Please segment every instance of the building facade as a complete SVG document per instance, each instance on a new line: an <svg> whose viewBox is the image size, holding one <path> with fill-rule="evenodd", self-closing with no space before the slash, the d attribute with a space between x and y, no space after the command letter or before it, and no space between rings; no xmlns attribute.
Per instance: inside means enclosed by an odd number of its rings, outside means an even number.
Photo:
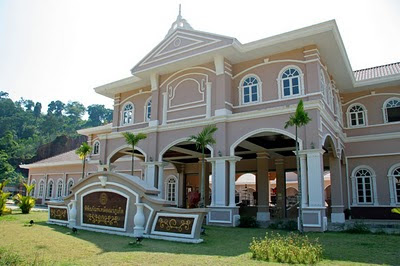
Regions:
<svg viewBox="0 0 400 266"><path fill-rule="evenodd" d="M195 30L179 15L164 39L131 70L132 76L95 88L96 92L114 100L113 123L102 127L80 130L81 134L87 135L94 151L90 158L91 171L98 169L113 171L115 165L132 153L141 161L142 172L136 174L160 191L159 197L175 203L178 207L188 207L188 194L199 188L201 154L187 138L203 130L204 126L214 124L218 129L215 134L216 144L206 150L206 175L205 186L211 188L204 193L210 211L207 218L209 224L234 225L239 217L239 209L235 195L235 182L244 173L255 173L256 218L261 222L269 222L272 211L276 217L284 217L286 205L286 172L296 172L295 128L285 128L285 123L294 112L299 101L302 100L312 122L298 129L302 185L303 218L305 229L311 231L323 231L327 229L327 220L337 223L345 223L344 209L350 209L354 218L396 219L389 209L400 204L400 63L352 71L336 22L330 21L245 44L233 38ZM126 144L121 132L146 133L148 138L139 143L134 151ZM324 175L330 173L330 199L327 207ZM276 188L274 204L271 204L271 181ZM31 168L30 182L36 182ZM68 186L64 177L64 186Z"/></svg>

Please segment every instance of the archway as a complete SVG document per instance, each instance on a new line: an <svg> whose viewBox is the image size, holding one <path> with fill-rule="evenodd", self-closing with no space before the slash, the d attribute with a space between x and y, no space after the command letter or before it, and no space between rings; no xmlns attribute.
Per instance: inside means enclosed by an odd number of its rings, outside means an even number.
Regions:
<svg viewBox="0 0 400 266"><path fill-rule="evenodd" d="M191 142L186 139L179 139L173 142L162 150L159 155L159 161L173 166L177 172L179 186L178 199L178 207L187 208L197 207L200 199L201 186L200 182L201 178L202 164L202 155L201 150L196 147L195 143ZM205 172L204 189L205 193L204 197L205 201L205 206L209 205L211 201L210 196L210 179L211 169L210 164L206 160L205 165ZM205 157L207 158L212 157L213 151L211 147L207 147L205 150ZM158 183L161 192L164 176L159 170Z"/></svg>
<svg viewBox="0 0 400 266"><path fill-rule="evenodd" d="M107 164L113 169L107 169L113 171L127 174L131 174L132 160L132 153L134 157L134 171L133 175L138 177L144 180L144 169L143 162L147 162L147 156L145 152L139 147L135 147L134 152L130 145L125 144L113 150L107 158Z"/></svg>
<svg viewBox="0 0 400 266"><path fill-rule="evenodd" d="M238 162L236 162L236 175L251 172L256 174L255 199L257 214L257 220L261 222L267 221L271 218L285 218L287 209L286 202L286 172L296 172L296 155L295 157L296 144L294 135L286 131L278 129L270 129L264 128L250 132L237 140L230 148L231 156L237 156L243 158ZM276 190L272 191L270 182L276 182ZM303 145L301 139L299 139L299 146L301 151Z"/></svg>
<svg viewBox="0 0 400 266"><path fill-rule="evenodd" d="M343 172L343 161L340 157L342 153L341 150L339 153L332 136L326 134L322 147L325 151L323 156L324 174L324 189L325 199L326 213L327 217L331 216L331 221L335 223L340 223L344 222L344 201Z"/></svg>

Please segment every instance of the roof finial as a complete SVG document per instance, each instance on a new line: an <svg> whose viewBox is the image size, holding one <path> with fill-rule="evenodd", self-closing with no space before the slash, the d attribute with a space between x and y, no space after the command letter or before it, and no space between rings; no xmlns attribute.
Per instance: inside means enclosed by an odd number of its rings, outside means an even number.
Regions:
<svg viewBox="0 0 400 266"><path fill-rule="evenodd" d="M179 4L179 12L176 20L171 26L170 30L168 32L167 36L168 36L178 28L193 30L193 29L190 25L186 20L182 18L181 13L181 4Z"/></svg>

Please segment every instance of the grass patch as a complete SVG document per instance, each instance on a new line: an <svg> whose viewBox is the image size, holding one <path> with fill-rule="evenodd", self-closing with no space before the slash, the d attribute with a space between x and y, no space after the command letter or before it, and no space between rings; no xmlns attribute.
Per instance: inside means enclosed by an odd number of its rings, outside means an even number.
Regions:
<svg viewBox="0 0 400 266"><path fill-rule="evenodd" d="M11 215L0 217L0 248L18 256L25 261L21 264L32 265L169 265L256 265L265 264L264 262L252 260L249 245L254 237L259 238L264 237L267 232L273 232L269 229L257 228L234 228L207 226L203 244L190 244L144 239L141 245L129 245L133 240L132 238L79 230L77 234L71 234L70 229L66 227L46 224L47 212L32 212L26 215L16 211ZM310 240L318 239L324 250L322 264L339 265L359 265L384 264L395 265L399 264L397 251L400 240L399 235L383 235L353 234L329 232L330 233L313 233L307 234ZM273 230L284 236L288 231ZM32 226L26 225L31 219L36 223Z"/></svg>

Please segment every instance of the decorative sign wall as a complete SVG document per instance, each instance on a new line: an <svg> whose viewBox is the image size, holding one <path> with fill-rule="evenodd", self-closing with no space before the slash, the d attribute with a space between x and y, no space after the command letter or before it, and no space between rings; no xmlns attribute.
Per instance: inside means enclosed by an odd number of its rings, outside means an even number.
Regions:
<svg viewBox="0 0 400 266"><path fill-rule="evenodd" d="M159 216L156 222L155 231L182 234L191 234L194 222L194 218L179 217L175 217Z"/></svg>
<svg viewBox="0 0 400 266"><path fill-rule="evenodd" d="M111 192L103 191L105 192L95 192L88 194L83 197L83 202L82 206L83 210L83 223L86 224L111 227L122 228L122 230L125 226L125 219L127 207L127 198L119 194Z"/></svg>
<svg viewBox="0 0 400 266"><path fill-rule="evenodd" d="M66 221L67 223L68 219L68 213L67 208L59 208L55 207L51 206L53 207L49 207L49 219L53 220Z"/></svg>

